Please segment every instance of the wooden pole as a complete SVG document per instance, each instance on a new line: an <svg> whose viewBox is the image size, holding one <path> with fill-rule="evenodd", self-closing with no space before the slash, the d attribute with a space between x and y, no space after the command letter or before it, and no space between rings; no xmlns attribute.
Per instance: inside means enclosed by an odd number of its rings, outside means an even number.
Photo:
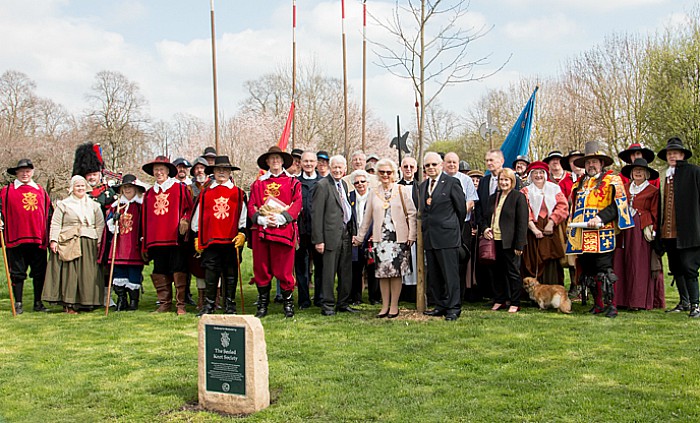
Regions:
<svg viewBox="0 0 700 423"><path fill-rule="evenodd" d="M215 147L218 155L220 153L219 146L220 135L219 134L218 111L218 98L217 77L216 54L216 46L214 8L214 0L210 0L210 11L211 33L212 57L213 85L214 116Z"/></svg>
<svg viewBox="0 0 700 423"><path fill-rule="evenodd" d="M364 153L366 146L365 135L366 137L366 70L367 66L366 43L366 0L363 0L363 66L362 89L362 117L361 140L361 148ZM399 147L399 155L401 154Z"/></svg>
<svg viewBox="0 0 700 423"><path fill-rule="evenodd" d="M7 282L12 314L14 318L18 314L16 313L14 297L11 284L11 279L8 260L6 252L6 246L4 236L4 231L0 231L0 242L2 245L2 250L5 270Z"/></svg>
<svg viewBox="0 0 700 423"><path fill-rule="evenodd" d="M105 316L108 315L111 298L111 289L113 280L116 251L119 232L120 226L120 210L123 211L125 207L123 209L121 205L117 207L117 215L115 221L115 229L113 241L112 246L111 258L110 271L108 282L106 301L105 308Z"/></svg>
<svg viewBox="0 0 700 423"><path fill-rule="evenodd" d="M342 17L341 21L342 31L342 45L343 67L343 79L344 87L343 91L344 99L344 155L347 159L348 153L348 94L347 73L346 50L345 16L345 0L341 0L341 13Z"/></svg>
<svg viewBox="0 0 700 423"><path fill-rule="evenodd" d="M293 0L292 20L293 25L292 32L293 36L292 55L292 102L296 104L296 38L295 34L296 26L296 0ZM292 121L292 131L291 135L292 139L292 149L296 148L295 143L295 119L293 116Z"/></svg>

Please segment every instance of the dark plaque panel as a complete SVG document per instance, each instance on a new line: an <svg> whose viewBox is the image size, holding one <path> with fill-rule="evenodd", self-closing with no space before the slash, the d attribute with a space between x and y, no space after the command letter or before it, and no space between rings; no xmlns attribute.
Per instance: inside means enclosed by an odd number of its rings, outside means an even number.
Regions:
<svg viewBox="0 0 700 423"><path fill-rule="evenodd" d="M216 392L229 394L246 395L245 336L245 327L237 326L205 325L205 348L206 370L206 390Z"/></svg>

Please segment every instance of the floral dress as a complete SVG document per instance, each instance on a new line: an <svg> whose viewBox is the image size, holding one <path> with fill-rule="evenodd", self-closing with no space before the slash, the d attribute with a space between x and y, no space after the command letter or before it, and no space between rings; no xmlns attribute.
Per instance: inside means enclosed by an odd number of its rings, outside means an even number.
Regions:
<svg viewBox="0 0 700 423"><path fill-rule="evenodd" d="M382 225L382 239L378 242L374 242L375 260L376 269L375 274L376 278L400 278L404 275L411 273L411 258L410 249L406 243L398 243L397 240L395 227L392 221L390 208L386 208Z"/></svg>

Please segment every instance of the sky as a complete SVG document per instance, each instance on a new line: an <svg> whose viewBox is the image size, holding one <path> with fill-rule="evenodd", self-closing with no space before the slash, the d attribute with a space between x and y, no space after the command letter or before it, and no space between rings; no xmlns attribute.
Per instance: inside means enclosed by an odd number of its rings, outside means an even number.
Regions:
<svg viewBox="0 0 700 423"><path fill-rule="evenodd" d="M87 106L86 98L97 72L104 70L118 71L137 84L148 103L148 113L156 119L170 120L175 113L187 113L212 122L213 110L210 23L210 0L0 0L0 73L10 70L22 71L37 84L37 94L64 105L72 113L81 113ZM477 73L489 73L508 61L503 69L489 79L449 87L440 96L440 106L461 116L490 89L505 88L523 76L556 76L566 61L604 41L605 37L615 33L649 34L661 30L669 23L682 21L699 0L471 0L468 13L460 22L462 28L491 29L469 46L469 58L488 57L488 62ZM224 116L234 116L246 94L242 83L283 67L291 68L292 53L291 0L213 0L215 12L219 109ZM297 0L297 63L314 61L326 75L342 79L341 0ZM392 75L379 65L374 45L368 44L367 105L375 114L392 129L397 115L405 122L415 118L414 93L411 82ZM362 65L362 1L346 0L347 71L352 100L361 103ZM367 0L368 12L380 19L390 16L395 1ZM367 36L370 41L389 44L394 40L378 25L368 18Z"/></svg>

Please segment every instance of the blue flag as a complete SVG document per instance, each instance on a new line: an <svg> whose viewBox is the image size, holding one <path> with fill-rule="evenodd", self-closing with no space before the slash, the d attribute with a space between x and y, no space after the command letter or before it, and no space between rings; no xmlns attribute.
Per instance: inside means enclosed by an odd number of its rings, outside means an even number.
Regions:
<svg viewBox="0 0 700 423"><path fill-rule="evenodd" d="M509 168L518 155L527 155L529 147L531 132L531 128L533 117L537 91L539 87L536 87L517 120L504 141L500 148L503 153L505 161L503 166Z"/></svg>

